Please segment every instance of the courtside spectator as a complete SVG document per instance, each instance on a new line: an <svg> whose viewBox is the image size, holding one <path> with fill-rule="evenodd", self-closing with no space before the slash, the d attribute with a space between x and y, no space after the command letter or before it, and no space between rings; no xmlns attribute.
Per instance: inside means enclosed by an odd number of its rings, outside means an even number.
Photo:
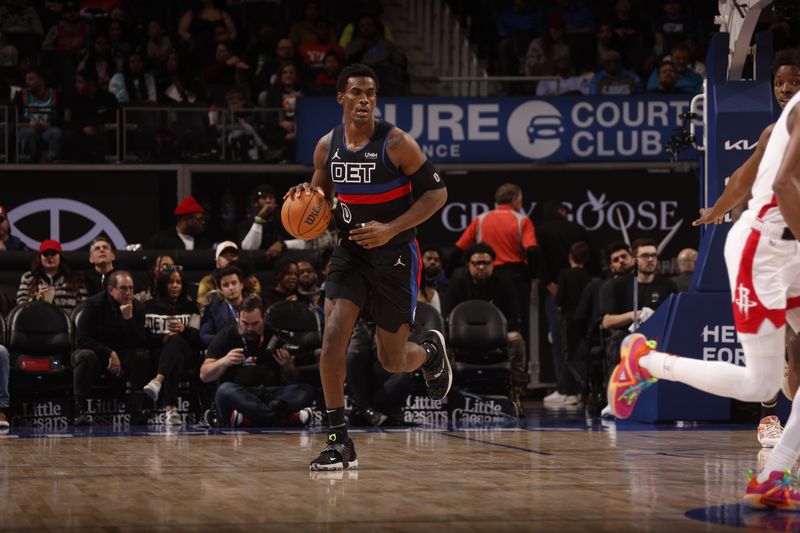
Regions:
<svg viewBox="0 0 800 533"><path fill-rule="evenodd" d="M178 52L173 49L168 55L163 67L158 75L157 84L160 99L168 103L189 103L202 102L206 100L206 90L199 78L192 73L190 68L186 65Z"/></svg>
<svg viewBox="0 0 800 533"><path fill-rule="evenodd" d="M210 248L211 242L202 235L205 230L206 219L204 209L191 195L184 198L175 209L176 224L174 228L164 230L158 233L149 240L146 248L155 249L176 249L197 250Z"/></svg>
<svg viewBox="0 0 800 533"><path fill-rule="evenodd" d="M184 425L181 417L177 410L178 386L181 374L185 368L199 368L197 358L200 352L201 346L199 335L200 313L198 306L188 295L186 286L181 269L171 266L166 266L159 276L155 297L147 301L144 306L145 318L145 326L150 332L151 360L157 361L157 374L143 388L145 394L155 402L161 395L165 411L165 425L172 426Z"/></svg>
<svg viewBox="0 0 800 533"><path fill-rule="evenodd" d="M439 247L431 245L427 245L422 248L422 266L423 282L424 286L432 288L439 293L440 298L446 294L448 286L448 282L446 274L446 267L442 253Z"/></svg>
<svg viewBox="0 0 800 533"><path fill-rule="evenodd" d="M235 52L231 44L227 42L218 42L215 47L215 54L205 62L203 69L203 80L210 90L218 92L223 88L235 85L243 84L245 78L242 72L250 69L249 65L242 60Z"/></svg>
<svg viewBox="0 0 800 533"><path fill-rule="evenodd" d="M496 274L508 278L513 284L518 300L519 325L517 331L522 331L523 337L528 338L528 324L530 293L532 272L536 272L537 240L534 226L530 218L521 213L523 205L523 190L516 184L506 183L496 189L495 198L496 208L473 219L455 244L461 250L467 250L475 243L484 242L492 248L493 267Z"/></svg>
<svg viewBox="0 0 800 533"><path fill-rule="evenodd" d="M116 258L112 244L108 238L100 236L94 239L90 242L89 257L89 261L93 268L88 271L86 275L86 282L88 294L92 296L100 292L105 292L107 288L108 279L115 270L114 262Z"/></svg>
<svg viewBox="0 0 800 533"><path fill-rule="evenodd" d="M556 300L558 292L558 275L561 270L570 267L568 257L571 246L578 241L588 241L586 230L578 224L567 219L567 209L561 202L552 200L545 203L542 216L542 222L537 228L536 234L540 250L539 273L539 284L543 289L545 314L547 325L547 337L549 341L554 364L554 371L557 382L566 370L561 363L565 360L561 343L561 318Z"/></svg>
<svg viewBox="0 0 800 533"><path fill-rule="evenodd" d="M590 94L597 95L630 95L638 93L642 90L640 78L636 73L622 68L621 65L621 57L619 53L613 50L606 53L603 63L603 69L595 74L590 81Z"/></svg>
<svg viewBox="0 0 800 533"><path fill-rule="evenodd" d="M345 60L346 64L359 63L373 67L380 79L380 93L385 96L406 96L408 92L408 86L407 61L405 56L395 44L385 39L379 31L380 24L376 17L369 15L362 15L358 20L358 31L345 48Z"/></svg>
<svg viewBox="0 0 800 533"><path fill-rule="evenodd" d="M674 50L674 46L682 42L686 36L694 35L696 32L696 27L694 22L685 11L681 0L663 0L663 5L662 12L656 15L653 24L653 30L656 47L656 52L662 55L668 51Z"/></svg>
<svg viewBox="0 0 800 533"><path fill-rule="evenodd" d="M61 88L65 90L71 82L81 54L86 47L90 31L89 27L81 19L79 2L73 1L66 1L63 8L60 21L54 26L50 28L42 43L43 59L43 64L48 65L50 70L54 72Z"/></svg>
<svg viewBox="0 0 800 533"><path fill-rule="evenodd" d="M215 397L219 417L223 424L231 426L253 425L263 427L291 424L302 425L310 423L310 411L305 409L313 404L315 392L311 385L296 383L299 373L289 352L281 347L274 348L269 332L265 330L264 305L259 296L251 296L242 303L237 318L214 337L206 352L205 359L200 369L200 379L205 382L220 381Z"/></svg>
<svg viewBox="0 0 800 533"><path fill-rule="evenodd" d="M278 260L275 264L274 270L276 281L275 287L266 290L263 295L264 303L267 308L277 302L285 300L298 300L298 266L297 262L289 258L285 257Z"/></svg>
<svg viewBox="0 0 800 533"><path fill-rule="evenodd" d="M96 73L92 70L86 70L75 73L75 94L68 103L67 108L70 119L66 122L63 138L64 155L70 160L86 162L105 162L105 158L109 152L110 143L109 134L114 130L108 129L118 127L117 118L118 102L112 94L98 86Z"/></svg>
<svg viewBox="0 0 800 533"><path fill-rule="evenodd" d="M81 277L74 274L63 257L60 242L53 240L44 240L39 247L39 253L34 260L31 269L22 275L16 298L18 304L39 300L54 304L68 313L87 298L87 293Z"/></svg>
<svg viewBox="0 0 800 533"><path fill-rule="evenodd" d="M362 13L366 13L372 16L379 23L379 32L387 42L395 43L395 39L394 34L390 27L382 19L383 7L380 1L368 1L356 18L346 24L343 29L339 40L339 44L342 48L346 48L348 44L358 32L358 19Z"/></svg>
<svg viewBox="0 0 800 533"><path fill-rule="evenodd" d="M596 55L593 64L595 70L599 70L606 53L613 50L619 52L624 63L627 59L624 47L620 38L614 31L610 22L606 21L601 21L598 25L596 36Z"/></svg>
<svg viewBox="0 0 800 533"><path fill-rule="evenodd" d="M314 28L315 38L300 45L299 50L303 63L314 74L322 70L324 59L327 53L332 52L336 53L340 57L344 57L344 50L337 42L328 22L324 20L318 20L315 24Z"/></svg>
<svg viewBox="0 0 800 533"><path fill-rule="evenodd" d="M677 256L677 260L678 268L680 273L672 278L677 288L677 290L681 292L688 291L693 275L697 261L698 253L695 249L689 248L685 248L680 251Z"/></svg>
<svg viewBox="0 0 800 533"><path fill-rule="evenodd" d="M133 280L129 272L120 270L111 275L107 291L97 294L88 300L77 329L76 342L79 349L72 354L73 377L77 416L73 424L79 426L91 424L92 420L87 408L91 383L98 373L105 371L115 376L122 377L132 385L126 400L126 411L130 416L131 426L146 423L147 415L141 408L144 397L143 388L147 381L149 363L144 306L133 298L134 290Z"/></svg>
<svg viewBox="0 0 800 533"><path fill-rule="evenodd" d="M569 258L570 267L560 271L558 279L558 289L556 300L561 317L562 355L564 359L561 367L565 369L558 378L556 390L561 398L557 404L567 406L580 404L580 390L571 364L575 359L579 341L584 336L573 317L574 311L578 306L584 289L591 279L586 269L590 254L588 243L579 240L570 247ZM553 406L552 400L549 404Z"/></svg>
<svg viewBox="0 0 800 533"><path fill-rule="evenodd" d="M297 265L298 276L297 295L299 300L307 302L319 315L321 322L324 320L324 294L318 282L318 274L316 269L312 262L307 260L298 260Z"/></svg>
<svg viewBox="0 0 800 533"><path fill-rule="evenodd" d="M298 99L304 96L299 77L297 64L287 63L280 67L275 81L269 91L266 101L267 108L282 109L277 113L270 113L269 118L271 126L270 143L283 149L282 159L294 160L296 149L296 135L295 112Z"/></svg>
<svg viewBox="0 0 800 533"><path fill-rule="evenodd" d="M677 288L672 280L656 273L658 258L656 241L649 239L639 239L632 244L632 250L636 263L636 272L618 277L602 288L600 297L602 317L602 327L610 333L606 346L606 352L610 362L615 363L619 361L619 344L629 332L629 328L636 317L638 324L646 321L671 294L677 292ZM633 309L633 275L637 275L638 289L637 310Z"/></svg>
<svg viewBox="0 0 800 533"><path fill-rule="evenodd" d="M217 334L226 326L237 321L239 309L245 297L242 271L236 265L229 265L217 271L217 283L224 299L210 304L203 311L200 328L200 336L203 346L208 346Z"/></svg>
<svg viewBox="0 0 800 533"><path fill-rule="evenodd" d="M43 70L37 67L30 70L25 76L26 88L18 93L17 105L20 111L21 120L19 125L20 145L23 153L31 157L32 162L50 162L60 158L61 152L62 130L56 126L60 121L60 98L57 90L46 86ZM39 142L46 144L46 152L40 156Z"/></svg>
<svg viewBox="0 0 800 533"><path fill-rule="evenodd" d="M260 249L265 250L267 258L277 258L286 247L285 242L288 238L280 219L280 212L275 192L271 185L263 184L258 186L250 193L251 203L251 210L256 212L253 217L241 222L238 227L238 232L241 239L242 250L255 250Z"/></svg>
<svg viewBox="0 0 800 533"><path fill-rule="evenodd" d="M155 296L158 279L161 273L169 267L175 267L182 271L182 266L176 266L172 257L168 255L156 255L153 259L149 266L144 290L137 293L134 296L137 300L143 303L151 299Z"/></svg>
<svg viewBox="0 0 800 533"><path fill-rule="evenodd" d="M249 109L244 90L236 87L226 91L224 98L229 116L228 125L218 125L218 129L226 136L221 140L230 146L231 159L245 161L257 161L263 158L274 157L276 150L268 154L268 147L264 140L267 134L266 127L261 119L261 115Z"/></svg>
<svg viewBox="0 0 800 533"><path fill-rule="evenodd" d="M307 43L312 43L319 38L319 30L318 26L319 22L325 22L326 26L326 42L335 42L336 35L330 25L322 19L320 17L319 3L314 0L310 0L305 4L304 18L292 24L289 31L289 36L295 45L300 48Z"/></svg>
<svg viewBox="0 0 800 533"><path fill-rule="evenodd" d="M239 265L239 249L235 242L229 241L224 241L217 245L215 253L215 269L213 273L205 276L200 280L198 288L196 301L202 308L212 301L219 301L223 298L219 291L217 276L218 272L229 265L235 264L246 273L246 269ZM252 274L244 274L244 291L248 293L261 294L261 287L257 277ZM215 293L212 297L212 292Z"/></svg>
<svg viewBox="0 0 800 533"><path fill-rule="evenodd" d="M470 247L466 253L467 265L467 275L456 276L451 280L443 305L444 316L448 317L453 309L461 302L472 300L482 300L492 303L501 311L507 320L508 336L508 354L512 372L512 380L515 387L515 399L519 400L520 391L528 382L525 353L525 343L521 331L519 300L516 287L506 277L496 274L494 264L496 260L495 251L487 243L479 242Z"/></svg>
<svg viewBox="0 0 800 533"><path fill-rule="evenodd" d="M0 252L7 251L21 251L28 250L28 247L18 238L11 234L11 228L7 210L4 206L0 205Z"/></svg>

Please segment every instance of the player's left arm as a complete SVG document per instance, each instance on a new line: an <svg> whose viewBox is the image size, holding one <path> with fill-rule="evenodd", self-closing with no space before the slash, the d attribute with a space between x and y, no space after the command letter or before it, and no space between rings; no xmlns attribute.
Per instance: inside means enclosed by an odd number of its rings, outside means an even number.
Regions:
<svg viewBox="0 0 800 533"><path fill-rule="evenodd" d="M366 248L373 248L383 245L397 234L421 224L443 207L447 199L447 191L443 181L414 139L404 131L394 128L389 134L386 146L387 153L391 161L405 175L411 177L415 200L408 210L387 224L374 221L367 222L364 227L351 230L349 239Z"/></svg>
<svg viewBox="0 0 800 533"><path fill-rule="evenodd" d="M789 142L773 185L773 190L781 213L790 229L796 238L800 237L800 169L800 131L800 112L795 105L787 119L786 127L790 135Z"/></svg>

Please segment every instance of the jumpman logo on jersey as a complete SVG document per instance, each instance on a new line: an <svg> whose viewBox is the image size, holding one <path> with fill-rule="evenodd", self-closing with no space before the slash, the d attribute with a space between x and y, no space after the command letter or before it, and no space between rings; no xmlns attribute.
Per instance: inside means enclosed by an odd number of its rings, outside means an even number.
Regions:
<svg viewBox="0 0 800 533"><path fill-rule="evenodd" d="M339 148L337 148L333 156L332 155L332 160L335 159L341 159L341 158L338 153L339 152Z"/></svg>
<svg viewBox="0 0 800 533"><path fill-rule="evenodd" d="M737 287L737 297L734 301L738 308L739 312L743 314L746 319L749 315L749 308L757 306L757 302L752 301L749 299L750 289L741 284Z"/></svg>
<svg viewBox="0 0 800 533"><path fill-rule="evenodd" d="M393 265L394 267L401 266L406 266L402 261L402 256L398 256L398 257L394 265Z"/></svg>

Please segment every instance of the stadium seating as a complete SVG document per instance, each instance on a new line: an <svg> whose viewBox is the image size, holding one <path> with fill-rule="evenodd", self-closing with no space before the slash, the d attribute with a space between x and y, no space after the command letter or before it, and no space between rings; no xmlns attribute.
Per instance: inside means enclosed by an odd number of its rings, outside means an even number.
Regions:
<svg viewBox="0 0 800 533"><path fill-rule="evenodd" d="M480 300L470 300L458 304L451 312L448 320L449 328L448 346L455 363L454 371L456 385L475 394L496 394L511 397L511 370L507 350L507 322L501 311L491 303Z"/></svg>

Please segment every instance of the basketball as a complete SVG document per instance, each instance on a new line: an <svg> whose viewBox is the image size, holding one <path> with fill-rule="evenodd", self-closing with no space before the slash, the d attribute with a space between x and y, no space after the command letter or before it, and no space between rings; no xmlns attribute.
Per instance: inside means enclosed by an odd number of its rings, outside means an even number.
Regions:
<svg viewBox="0 0 800 533"><path fill-rule="evenodd" d="M294 237L305 240L313 239L319 236L328 228L331 218L331 209L326 199L318 191L313 191L309 196L303 193L296 197L291 197L284 202L281 211L281 220L285 229Z"/></svg>

